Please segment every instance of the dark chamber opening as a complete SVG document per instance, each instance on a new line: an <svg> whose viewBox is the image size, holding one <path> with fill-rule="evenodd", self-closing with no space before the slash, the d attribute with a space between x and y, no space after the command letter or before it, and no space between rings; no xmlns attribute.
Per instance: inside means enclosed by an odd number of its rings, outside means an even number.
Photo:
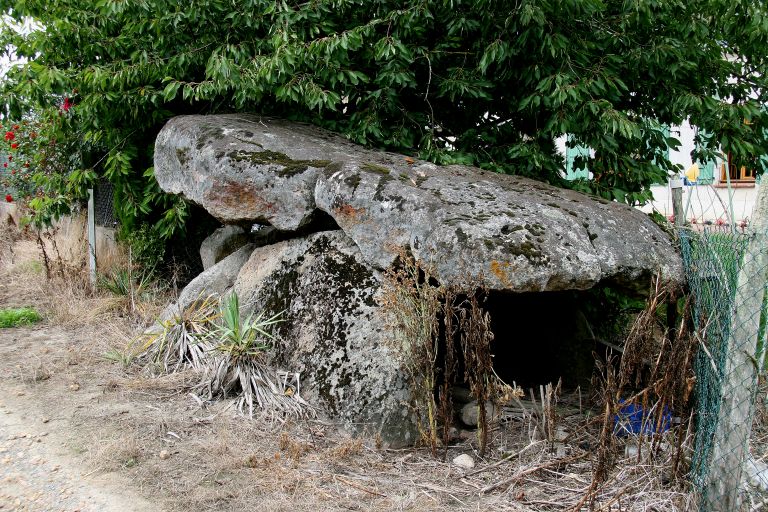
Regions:
<svg viewBox="0 0 768 512"><path fill-rule="evenodd" d="M495 371L501 379L510 384L514 382L525 389L550 382L555 383L562 377L564 387L589 386L595 363L594 357L595 343L584 313L581 307L586 298L584 292L566 291L560 292L516 293L490 292L483 308L491 314L491 325L494 337L491 347Z"/></svg>

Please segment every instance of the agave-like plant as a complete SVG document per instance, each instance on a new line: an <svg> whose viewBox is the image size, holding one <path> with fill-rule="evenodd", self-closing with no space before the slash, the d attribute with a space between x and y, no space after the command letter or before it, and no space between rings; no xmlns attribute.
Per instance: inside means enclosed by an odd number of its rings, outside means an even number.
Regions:
<svg viewBox="0 0 768 512"><path fill-rule="evenodd" d="M265 350L269 349L274 337L267 329L274 325L283 321L281 311L269 318L265 318L264 312L259 312L256 316L252 313L245 320L241 320L239 298L236 292L232 292L222 303L220 316L222 321L211 330L211 336L217 340L214 349L229 355L236 362L243 358L253 358L257 359L263 356Z"/></svg>
<svg viewBox="0 0 768 512"><path fill-rule="evenodd" d="M191 305L168 320L159 323L160 328L145 334L139 338L140 347L139 352L150 361L161 366L166 373L175 372L185 367L190 367L196 369L204 369L206 365L207 353L212 349L208 340L211 327L220 314L218 309L219 301L215 295L204 296L200 295Z"/></svg>
<svg viewBox="0 0 768 512"><path fill-rule="evenodd" d="M241 316L238 296L234 292L222 301L220 317L221 321L213 326L208 335L211 345L211 354L217 354L209 360L204 377L198 387L198 392L204 394L209 399L238 392L237 408L243 414L253 417L254 408L298 417L314 414L313 408L299 395L299 374L277 371L268 365L267 352L275 339L270 330L274 325L283 321L281 312L268 317L263 312L249 315L244 321Z"/></svg>

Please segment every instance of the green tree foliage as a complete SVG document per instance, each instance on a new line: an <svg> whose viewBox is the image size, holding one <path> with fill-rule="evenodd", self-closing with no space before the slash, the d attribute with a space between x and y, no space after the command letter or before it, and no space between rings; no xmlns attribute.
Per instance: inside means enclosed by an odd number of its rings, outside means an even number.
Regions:
<svg viewBox="0 0 768 512"><path fill-rule="evenodd" d="M0 0L0 12L7 12L0 47L29 60L8 73L1 88L7 116L18 119L33 108L40 112L58 109L66 96L74 103L71 137L77 137L83 148L81 164L116 183L117 199L125 225L135 221L159 222L159 233L168 237L183 225L188 211L182 201L160 193L152 176L152 146L156 133L169 117L180 114L251 111L309 122L343 133L356 142L416 155L441 163L465 163L500 172L520 174L562 185L563 156L556 152L555 138L569 132L573 142L594 148L594 155L576 164L589 166L596 179L576 186L608 198L635 204L647 201L651 183L664 181L671 166L666 149L679 143L659 130L660 124L679 124L687 118L700 129L696 158L709 159L721 146L737 155L767 154L765 102L768 13L763 3L750 0L458 0L410 1L312 0L307 1L225 0ZM24 34L9 27L32 17L36 28Z"/></svg>

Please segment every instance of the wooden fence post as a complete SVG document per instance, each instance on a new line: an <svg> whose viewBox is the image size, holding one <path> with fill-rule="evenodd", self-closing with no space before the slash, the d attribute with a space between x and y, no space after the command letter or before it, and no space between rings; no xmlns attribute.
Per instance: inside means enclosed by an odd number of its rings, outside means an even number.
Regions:
<svg viewBox="0 0 768 512"><path fill-rule="evenodd" d="M669 179L669 184L672 194L672 202L674 221L674 225L679 228L685 224L685 216L683 206L682 194L683 186L683 180L678 177Z"/></svg>
<svg viewBox="0 0 768 512"><path fill-rule="evenodd" d="M95 226L94 199L94 193L93 189L88 189L87 223L88 237L88 245L90 284L95 291L97 284L96 253Z"/></svg>

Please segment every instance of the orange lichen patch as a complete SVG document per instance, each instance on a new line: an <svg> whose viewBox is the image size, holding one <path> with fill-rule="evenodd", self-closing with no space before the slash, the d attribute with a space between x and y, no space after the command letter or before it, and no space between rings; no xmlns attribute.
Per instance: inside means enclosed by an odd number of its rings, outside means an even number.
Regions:
<svg viewBox="0 0 768 512"><path fill-rule="evenodd" d="M511 264L508 262L501 262L497 260L492 260L490 263L490 271L502 284L507 285L510 283L509 278L507 270Z"/></svg>
<svg viewBox="0 0 768 512"><path fill-rule="evenodd" d="M232 207L244 211L263 213L273 213L276 209L276 202L263 200L261 191L250 185L233 181L227 180L214 182L213 186L206 192L206 199L216 203L220 203L226 207Z"/></svg>
<svg viewBox="0 0 768 512"><path fill-rule="evenodd" d="M335 208L334 207L334 212L339 215L343 216L348 217L352 220L356 220L360 216L365 214L365 208L356 208L349 204L344 204Z"/></svg>

